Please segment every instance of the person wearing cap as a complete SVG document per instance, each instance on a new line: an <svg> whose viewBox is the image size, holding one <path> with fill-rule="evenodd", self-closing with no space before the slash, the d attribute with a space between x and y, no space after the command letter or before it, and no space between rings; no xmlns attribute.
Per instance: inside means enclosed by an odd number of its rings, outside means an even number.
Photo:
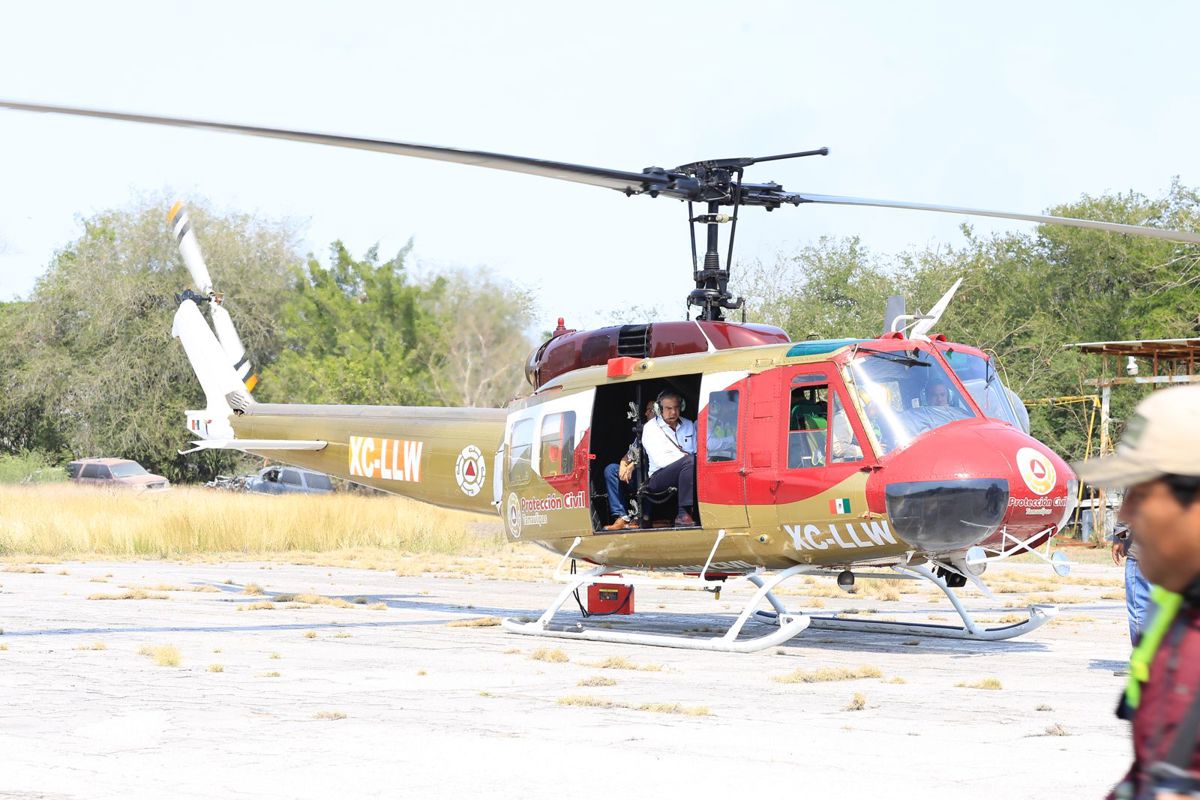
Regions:
<svg viewBox="0 0 1200 800"><path fill-rule="evenodd" d="M1132 721L1134 760L1127 774L1109 796L1116 799L1189 797L1200 790L1200 541L1200 386L1185 386L1156 391L1137 405L1114 455L1074 466L1082 481L1096 486L1127 489L1119 518L1135 532L1140 550L1140 568L1153 586L1151 596L1157 607L1130 659L1129 680L1117 714Z"/></svg>
<svg viewBox="0 0 1200 800"><path fill-rule="evenodd" d="M1150 601L1150 585L1139 568L1140 548L1129 526L1124 523L1118 523L1114 532L1114 540L1112 546L1112 556L1114 563L1120 566L1123 559L1125 563L1124 571L1127 612L1131 643L1136 646L1143 630Z"/></svg>

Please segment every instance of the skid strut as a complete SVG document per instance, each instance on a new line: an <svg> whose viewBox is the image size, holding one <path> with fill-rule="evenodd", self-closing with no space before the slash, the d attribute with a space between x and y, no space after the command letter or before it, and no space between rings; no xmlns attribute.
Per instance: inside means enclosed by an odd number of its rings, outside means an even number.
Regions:
<svg viewBox="0 0 1200 800"><path fill-rule="evenodd" d="M580 624L567 627L552 627L551 622L556 612L578 591L594 583L617 584L628 586L681 587L712 588L705 576L725 532L719 531L708 559L696 579L633 577L604 574L608 567L599 566L585 573L563 576L560 569L581 540L577 538L556 569L556 578L565 582L565 587L537 620L526 622L510 619L502 620L503 627L512 632L526 635L650 645L702 650L734 652L752 652L787 642L809 626L810 619L806 614L789 614L773 593L774 588L795 575L811 569L805 565L799 565L765 578L762 573L756 572L741 578L727 578L725 584L744 579L754 584L756 590L737 618L722 636L706 638L666 634L627 632L605 629L585 628ZM738 638L746 622L755 617L756 606L765 598L778 613L771 615L770 622L777 626L772 632L754 637Z"/></svg>
<svg viewBox="0 0 1200 800"><path fill-rule="evenodd" d="M843 630L860 632L917 635L928 637L986 641L999 641L1017 637L1035 630L1058 614L1058 606L1034 603L1026 608L1027 618L1019 622L992 628L981 627L962 603L953 588L925 566L892 566L895 574L856 573L856 577L928 580L938 587L947 597L962 620L961 626L926 623L910 623L895 621L878 621L858 620L821 616L812 616L810 627L816 630ZM758 612L759 617L768 620L775 615L767 612ZM781 607L775 599L770 600L778 612Z"/></svg>

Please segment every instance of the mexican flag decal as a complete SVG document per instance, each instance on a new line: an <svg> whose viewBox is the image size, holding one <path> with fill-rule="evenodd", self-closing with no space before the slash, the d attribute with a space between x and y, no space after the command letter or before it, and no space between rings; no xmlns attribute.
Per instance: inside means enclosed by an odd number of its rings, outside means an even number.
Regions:
<svg viewBox="0 0 1200 800"><path fill-rule="evenodd" d="M830 501L830 511L834 514L849 514L851 511L849 498L838 498Z"/></svg>

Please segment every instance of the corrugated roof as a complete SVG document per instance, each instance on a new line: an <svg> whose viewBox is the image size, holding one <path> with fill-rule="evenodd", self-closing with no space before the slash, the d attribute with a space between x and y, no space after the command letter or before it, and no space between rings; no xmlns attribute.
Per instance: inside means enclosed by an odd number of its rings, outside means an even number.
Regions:
<svg viewBox="0 0 1200 800"><path fill-rule="evenodd" d="M1076 343L1063 346L1070 348L1076 348L1082 353L1141 357L1165 359L1200 359L1200 338L1181 339L1136 340L1122 341Z"/></svg>

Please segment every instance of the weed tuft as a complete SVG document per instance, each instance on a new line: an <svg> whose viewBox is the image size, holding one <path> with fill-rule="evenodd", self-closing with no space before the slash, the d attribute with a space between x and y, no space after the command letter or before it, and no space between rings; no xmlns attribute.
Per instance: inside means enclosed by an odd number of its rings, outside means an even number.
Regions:
<svg viewBox="0 0 1200 800"><path fill-rule="evenodd" d="M502 623L498 617L490 616L488 617L483 617L453 620L446 625L450 627L491 627L498 626Z"/></svg>
<svg viewBox="0 0 1200 800"><path fill-rule="evenodd" d="M157 666L179 666L181 662L181 655L179 649L172 645L151 646L147 645L142 647L138 650L138 654L150 657Z"/></svg>
<svg viewBox="0 0 1200 800"><path fill-rule="evenodd" d="M617 680L604 676L593 676L579 680L577 685L581 687L613 686L617 684Z"/></svg>
<svg viewBox="0 0 1200 800"><path fill-rule="evenodd" d="M322 710L313 715L315 720L328 720L333 721L345 719L347 718L347 714L343 712L339 711Z"/></svg>
<svg viewBox="0 0 1200 800"><path fill-rule="evenodd" d="M866 665L854 669L839 667L835 668L831 667L810 671L799 669L785 675L773 676L772 680L779 683L808 683L840 681L882 677L882 671L877 667Z"/></svg>

